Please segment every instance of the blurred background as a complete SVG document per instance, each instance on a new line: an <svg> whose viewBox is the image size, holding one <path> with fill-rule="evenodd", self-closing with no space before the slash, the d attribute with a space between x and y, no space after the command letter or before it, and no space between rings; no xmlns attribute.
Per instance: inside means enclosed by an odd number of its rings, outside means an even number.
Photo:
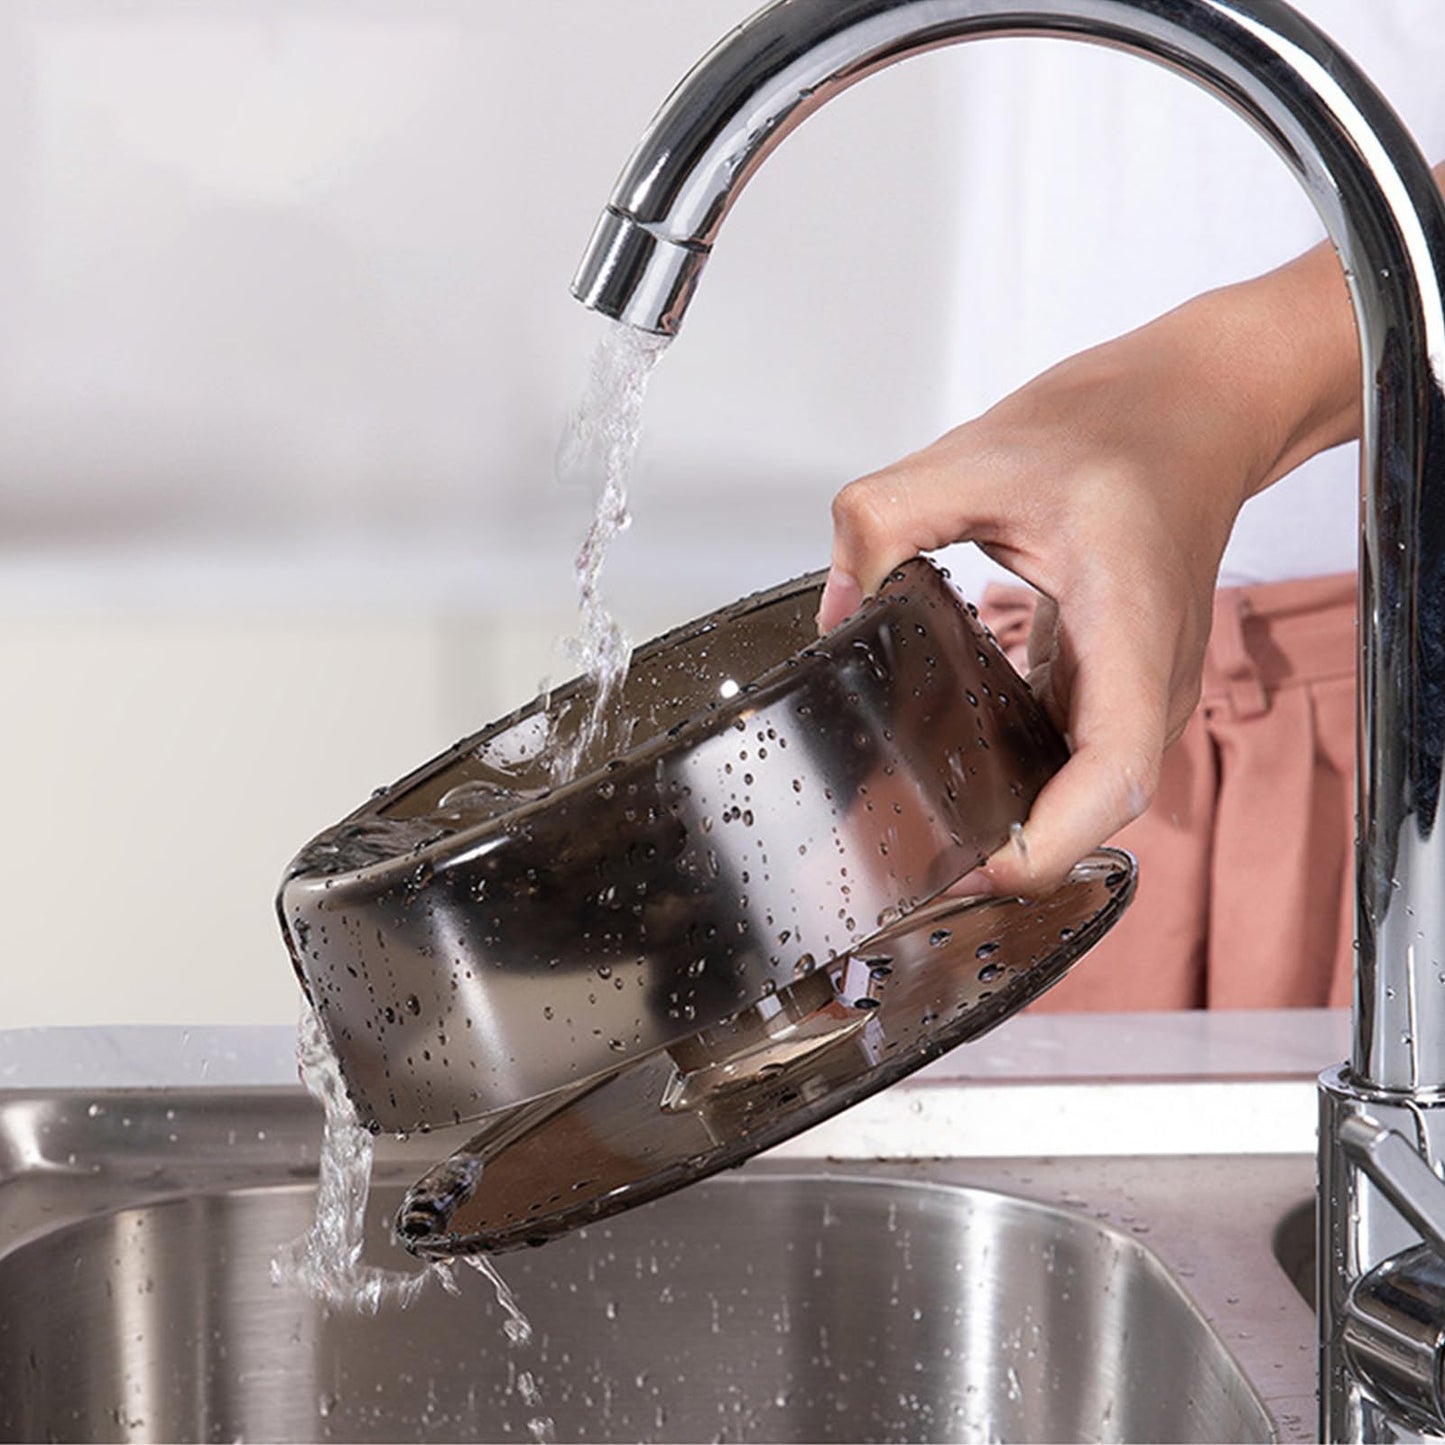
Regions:
<svg viewBox="0 0 1445 1445"><path fill-rule="evenodd" d="M744 0L9 0L0 11L0 656L8 800L2 1026L100 1022L277 1022L295 1017L297 994L271 908L281 869L300 844L386 783L571 671L557 644L577 620L572 564L593 504L586 488L556 480L553 457L603 325L569 298L566 284L616 173L666 91L710 44L755 7ZM610 555L603 587L634 641L751 591L827 563L830 496L846 481L927 442L1064 354L1140 322L1198 290L1282 259L1320 234L1302 193L1260 141L1216 102L1166 73L1103 50L1038 41L992 41L922 58L859 85L789 140L751 184L728 223L686 328L654 373L633 500L634 525ZM1437 41L1402 31L1357 56L1384 83L1401 54ZM1259 207L1287 221L1275 256L1249 244ZM1208 263L1174 264L1177 237L1204 228ZM967 592L986 575L966 548L947 559ZM1347 30L1351 0L1319 0L1316 17Z"/></svg>

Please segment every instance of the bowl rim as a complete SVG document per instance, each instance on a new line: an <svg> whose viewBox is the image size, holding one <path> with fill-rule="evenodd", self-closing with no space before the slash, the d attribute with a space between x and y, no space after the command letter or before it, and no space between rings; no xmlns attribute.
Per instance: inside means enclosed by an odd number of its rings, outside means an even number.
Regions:
<svg viewBox="0 0 1445 1445"><path fill-rule="evenodd" d="M668 728L657 731L571 779L469 825L445 831L393 855L332 872L296 867L314 843L364 821L386 817L387 807L464 755L478 753L486 742L527 719L575 696L588 682L587 674L577 674L460 740L384 788L311 840L286 869L281 893L308 886L339 887L345 879L380 879L399 869L408 872L443 851L448 863L472 861L536 818L612 779L620 783L668 755L681 755L731 728L742 727L749 715L775 702L845 656L848 648L878 627L911 596L898 588L933 589L976 620L978 611L951 588L948 571L921 553L894 567L871 597L828 632L768 666L753 679L740 679L737 694L707 702ZM756 611L821 589L828 569L820 569L755 592L677 626L639 645L629 656L628 670ZM1027 682L1015 674L1017 682L1027 691Z"/></svg>

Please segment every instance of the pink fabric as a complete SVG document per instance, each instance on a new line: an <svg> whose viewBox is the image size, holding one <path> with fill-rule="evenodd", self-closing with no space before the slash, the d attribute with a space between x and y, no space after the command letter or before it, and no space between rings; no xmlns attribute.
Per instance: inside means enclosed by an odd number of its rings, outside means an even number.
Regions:
<svg viewBox="0 0 1445 1445"><path fill-rule="evenodd" d="M1121 922L1068 976L1033 1007L1054 1010L1100 1010L1341 1006L1350 1002L1353 919L1355 578L1347 575L1222 590L1217 594L1200 705L1165 758L1159 791L1149 810L1113 840L1139 857L1139 894ZM1021 666L1035 597L1024 588L989 588L980 614Z"/></svg>

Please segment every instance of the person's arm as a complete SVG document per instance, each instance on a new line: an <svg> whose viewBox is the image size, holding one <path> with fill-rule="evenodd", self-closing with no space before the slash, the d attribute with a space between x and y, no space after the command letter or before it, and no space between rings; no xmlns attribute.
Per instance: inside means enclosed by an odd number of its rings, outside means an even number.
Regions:
<svg viewBox="0 0 1445 1445"><path fill-rule="evenodd" d="M1361 389L1355 324L1340 266L1328 244L1264 276L1203 295L1134 332L1065 361L924 450L846 486L835 499L832 565L818 619L824 631L844 618L906 557L969 539L1044 594L1030 641L1030 682L1073 745L1072 757L1036 800L1019 841L997 852L982 871L994 891L1028 896L1056 883L1079 858L1144 810L1153 793L1164 747L1181 731L1196 703L1219 563L1242 502L1309 457L1359 434Z"/></svg>

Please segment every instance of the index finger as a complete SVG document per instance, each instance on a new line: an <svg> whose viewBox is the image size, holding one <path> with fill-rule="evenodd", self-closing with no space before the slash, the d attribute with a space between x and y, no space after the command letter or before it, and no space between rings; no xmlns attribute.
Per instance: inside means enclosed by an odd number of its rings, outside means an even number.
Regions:
<svg viewBox="0 0 1445 1445"><path fill-rule="evenodd" d="M966 538L975 522L968 506L969 490L960 486L954 470L938 463L927 450L846 485L832 503L833 535L831 567L819 612L819 631L827 631L855 611L865 597L873 595L892 570L912 556Z"/></svg>

